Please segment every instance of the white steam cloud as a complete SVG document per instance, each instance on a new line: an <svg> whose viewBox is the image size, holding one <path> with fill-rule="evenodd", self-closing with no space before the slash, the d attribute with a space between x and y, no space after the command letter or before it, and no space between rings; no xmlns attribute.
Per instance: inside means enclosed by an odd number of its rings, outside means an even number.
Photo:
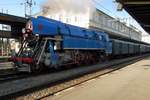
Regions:
<svg viewBox="0 0 150 100"><path fill-rule="evenodd" d="M41 5L42 6L42 10L44 14L56 13L62 11L69 13L84 13L89 10L93 11L92 10L94 9L94 5L92 1L93 0L48 0Z"/></svg>

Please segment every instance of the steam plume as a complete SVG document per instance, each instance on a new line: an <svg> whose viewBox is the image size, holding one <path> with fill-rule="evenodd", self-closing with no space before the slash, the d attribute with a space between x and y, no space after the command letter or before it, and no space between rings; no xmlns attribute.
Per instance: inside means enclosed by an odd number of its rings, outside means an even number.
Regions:
<svg viewBox="0 0 150 100"><path fill-rule="evenodd" d="M69 13L83 13L90 9L91 11L94 7L94 5L92 1L93 0L48 0L41 5L43 13L45 14L56 13L62 11Z"/></svg>

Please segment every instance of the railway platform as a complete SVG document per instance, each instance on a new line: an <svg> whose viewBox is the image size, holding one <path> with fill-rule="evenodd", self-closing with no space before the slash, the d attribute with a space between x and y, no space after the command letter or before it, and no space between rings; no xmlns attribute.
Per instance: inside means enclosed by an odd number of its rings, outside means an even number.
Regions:
<svg viewBox="0 0 150 100"><path fill-rule="evenodd" d="M150 57L142 60L133 64L129 65L128 66L121 69L104 75L88 81L79 85L72 87L63 91L57 93L52 96L44 98L42 99L45 100L149 100L150 96L149 94L150 92Z"/></svg>
<svg viewBox="0 0 150 100"><path fill-rule="evenodd" d="M14 66L12 62L6 62L8 61L4 62L0 62L0 77L2 77L4 75L11 74L9 73L14 73L16 68Z"/></svg>
<svg viewBox="0 0 150 100"><path fill-rule="evenodd" d="M14 67L13 68L13 63L11 62L0 62L0 70L13 69Z"/></svg>

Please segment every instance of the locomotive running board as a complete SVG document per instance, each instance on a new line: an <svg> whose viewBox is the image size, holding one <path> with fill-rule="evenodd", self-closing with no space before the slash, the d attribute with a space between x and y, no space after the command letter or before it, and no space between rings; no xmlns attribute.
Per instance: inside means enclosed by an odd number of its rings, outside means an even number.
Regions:
<svg viewBox="0 0 150 100"><path fill-rule="evenodd" d="M47 38L43 38L46 40L53 40L58 41L62 41L64 39L57 38L53 38L49 37Z"/></svg>

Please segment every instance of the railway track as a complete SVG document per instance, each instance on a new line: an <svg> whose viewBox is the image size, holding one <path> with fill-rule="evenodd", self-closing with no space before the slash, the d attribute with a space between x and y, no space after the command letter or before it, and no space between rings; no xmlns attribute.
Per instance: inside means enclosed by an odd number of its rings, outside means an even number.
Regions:
<svg viewBox="0 0 150 100"><path fill-rule="evenodd" d="M73 86L76 85L80 84L86 81L99 76L119 69L126 66L127 65L133 63L146 57L149 56L147 53L147 55L132 57L118 60L114 60L109 62L107 62L100 64L85 67L81 67L65 70L58 72L47 74L42 75L38 75L34 77L29 77L17 80L10 81L0 84L0 96L3 100L5 98L26 99L39 99L47 96L52 95L58 92Z"/></svg>
<svg viewBox="0 0 150 100"><path fill-rule="evenodd" d="M0 75L0 84L7 82L8 82L19 79L24 78L30 76L24 73L17 72L13 72L8 74L2 75Z"/></svg>
<svg viewBox="0 0 150 100"><path fill-rule="evenodd" d="M50 73L57 72L55 70L45 71L47 72L36 73L32 73L28 74L30 73L25 73L19 72L15 70L16 71L10 71L4 74L1 74L0 77L0 84L7 82L14 81L12 80L17 80L27 78L34 77L42 75L45 75Z"/></svg>

